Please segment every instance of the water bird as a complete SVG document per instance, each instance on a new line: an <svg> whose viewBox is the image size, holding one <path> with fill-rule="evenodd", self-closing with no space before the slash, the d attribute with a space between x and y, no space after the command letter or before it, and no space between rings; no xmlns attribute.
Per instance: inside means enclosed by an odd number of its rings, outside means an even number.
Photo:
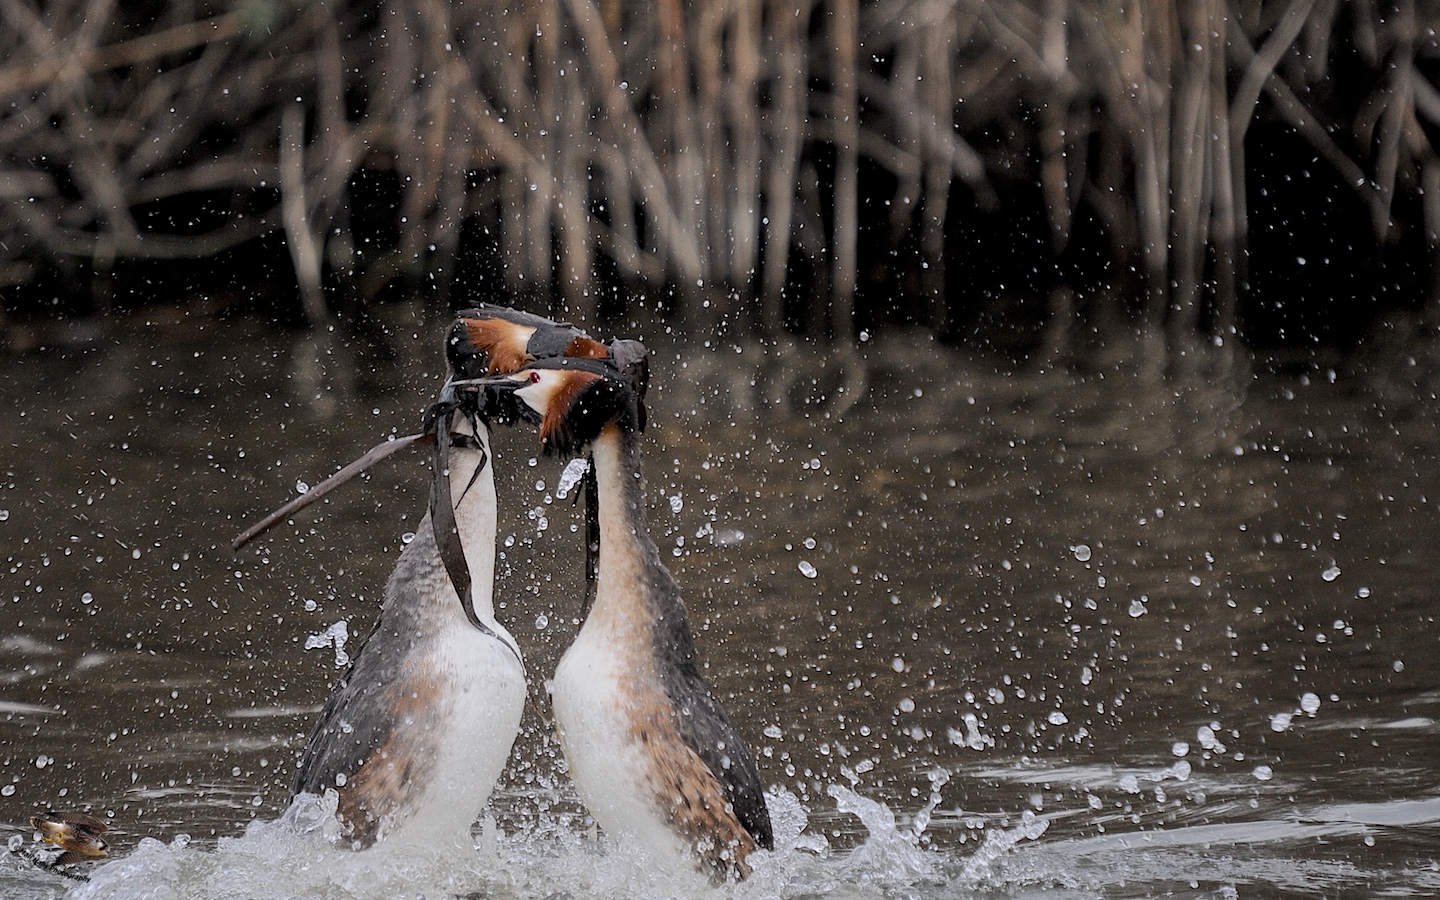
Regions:
<svg viewBox="0 0 1440 900"><path fill-rule="evenodd" d="M613 368L583 359L540 360L515 375L490 379L488 389L518 417L537 424L546 455L592 454L597 484L600 539L598 588L595 602L573 644L565 651L553 679L553 709L562 749L579 796L602 828L614 839L642 847L656 857L690 859L715 878L744 878L752 871L748 858L757 848L774 849L773 832L755 760L701 674L681 590L665 566L648 531L641 477L640 404L631 383Z"/></svg>
<svg viewBox="0 0 1440 900"><path fill-rule="evenodd" d="M63 852L50 861L48 865L60 865L102 859L108 857L108 844L101 835L108 831L108 824L94 817L83 813L57 812L35 815L30 818L30 823L44 842L58 846Z"/></svg>
<svg viewBox="0 0 1440 900"><path fill-rule="evenodd" d="M561 355L604 361L625 372L644 397L646 350L638 341L597 342L573 326L502 307L484 305L459 312L445 343L450 375L419 434L381 443L298 499L286 504L234 540L236 549L380 460L405 447L428 443L435 451L429 511L389 581L381 615L346 676L333 691L302 754L294 794L338 792L337 812L356 847L404 833L465 835L491 791L515 737L524 696L523 665L516 642L493 617L495 494L483 392L465 387L467 379L510 372L538 358ZM479 740L470 783L455 773L457 747ZM447 609L462 612L474 631L462 630ZM453 807L440 817L432 813L447 799ZM493 694L494 708L483 708L487 693ZM466 484L457 500L451 484ZM467 663L470 650L485 651Z"/></svg>
<svg viewBox="0 0 1440 900"><path fill-rule="evenodd" d="M428 511L389 578L379 619L324 707L319 722L301 754L293 795L338 793L337 814L353 847L363 849L380 841L399 846L450 846L470 850L470 828L490 796L516 738L526 694L525 673L519 645L495 617L493 599L496 503L489 429L482 409L455 392L451 380L427 413L424 434L434 434L437 457Z"/></svg>

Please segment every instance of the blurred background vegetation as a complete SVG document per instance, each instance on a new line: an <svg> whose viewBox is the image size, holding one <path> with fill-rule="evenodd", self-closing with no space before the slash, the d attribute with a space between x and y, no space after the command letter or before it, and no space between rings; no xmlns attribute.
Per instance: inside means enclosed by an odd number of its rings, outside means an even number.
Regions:
<svg viewBox="0 0 1440 900"><path fill-rule="evenodd" d="M374 304L419 295L436 308L503 301L593 324L658 309L693 335L811 339L845 346L900 325L955 343L984 334L1041 361L1071 358L1110 333L1142 331L1167 366L1191 347L1349 345L1383 319L1425 336L1440 323L1439 6L1420 0L674 0L470 0L158 2L0 0L0 297L10 346L36 346L37 322L88 333L118 316L257 312L312 328L362 320Z"/></svg>

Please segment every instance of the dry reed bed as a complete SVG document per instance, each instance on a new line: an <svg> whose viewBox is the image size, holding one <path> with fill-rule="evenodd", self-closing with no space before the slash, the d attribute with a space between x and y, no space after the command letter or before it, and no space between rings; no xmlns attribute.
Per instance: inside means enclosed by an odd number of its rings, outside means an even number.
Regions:
<svg viewBox="0 0 1440 900"><path fill-rule="evenodd" d="M58 257L104 272L119 259L203 257L283 229L308 319L325 322L324 272L354 273L351 179L360 168L393 170L400 185L398 259L406 266L450 269L468 216L498 227L504 270L513 285L553 289L573 317L594 320L598 255L634 282L677 284L684 314L701 324L727 320L774 335L781 331L787 270L803 258L817 277L811 329L847 340L853 335L859 233L867 224L918 248L929 321L946 328L945 226L955 204L1004 202L996 172L1015 167L1043 190L1052 250L1064 249L1081 206L1100 221L1120 266L1137 271L1148 320L1175 335L1194 335L1205 309L1214 329L1232 329L1247 256L1246 135L1258 112L1284 120L1357 192L1379 241L1388 238L1396 195L1421 193L1429 244L1440 244L1440 163L1423 125L1440 125L1440 95L1415 64L1435 47L1436 4L1316 0L797 0L660 0L653 7L610 0L406 0L360 5L247 0L245 4L0 0L0 286L21 284ZM1372 75L1357 106L1320 108L1339 46ZM887 171L897 187L883 223L861 222L861 163Z"/></svg>

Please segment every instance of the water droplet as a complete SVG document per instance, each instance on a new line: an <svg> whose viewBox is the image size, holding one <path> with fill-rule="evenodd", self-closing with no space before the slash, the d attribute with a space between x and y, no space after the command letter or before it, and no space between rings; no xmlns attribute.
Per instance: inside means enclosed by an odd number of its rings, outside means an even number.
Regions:
<svg viewBox="0 0 1440 900"><path fill-rule="evenodd" d="M8 797L13 795L16 789L14 784L7 784L0 788L0 796Z"/></svg>
<svg viewBox="0 0 1440 900"><path fill-rule="evenodd" d="M915 707L915 703L912 699L907 697L900 700L898 707L901 712L909 713L914 711Z"/></svg>
<svg viewBox="0 0 1440 900"><path fill-rule="evenodd" d="M816 545L816 540L812 537L807 537L802 543L806 549L814 549Z"/></svg>
<svg viewBox="0 0 1440 900"><path fill-rule="evenodd" d="M335 777L335 782L338 788L346 786L348 779L345 773L337 773Z"/></svg>
<svg viewBox="0 0 1440 900"><path fill-rule="evenodd" d="M1138 618L1146 614L1147 610L1144 601L1136 599L1131 601L1128 611L1129 616L1133 618Z"/></svg>
<svg viewBox="0 0 1440 900"><path fill-rule="evenodd" d="M1075 545L1070 548L1077 560L1082 562L1086 562L1090 560L1092 555L1092 549L1084 543Z"/></svg>
<svg viewBox="0 0 1440 900"><path fill-rule="evenodd" d="M295 484L295 489L296 493L302 495L308 493L310 487L304 480L298 480Z"/></svg>
<svg viewBox="0 0 1440 900"><path fill-rule="evenodd" d="M342 668L349 665L350 658L343 648L348 639L348 621L340 619L330 625L324 632L307 635L304 646L306 650L317 649L333 645L335 650L335 663L337 668Z"/></svg>
<svg viewBox="0 0 1440 900"><path fill-rule="evenodd" d="M1399 673L1403 672L1405 668L1405 663L1401 660L1395 660L1392 665L1393 672Z"/></svg>
<svg viewBox="0 0 1440 900"><path fill-rule="evenodd" d="M806 577L812 579L816 577L818 573L816 568L807 561L801 560L798 564L799 571Z"/></svg>
<svg viewBox="0 0 1440 900"><path fill-rule="evenodd" d="M415 539L415 533L411 532L406 532L402 534L401 539L402 545L407 545Z"/></svg>
<svg viewBox="0 0 1440 900"><path fill-rule="evenodd" d="M0 522L8 521L11 512L7 509L0 509Z"/></svg>
<svg viewBox="0 0 1440 900"><path fill-rule="evenodd" d="M734 546L743 542L745 538L745 531L734 528L718 528L710 536L711 542L717 546L724 547Z"/></svg>
<svg viewBox="0 0 1440 900"><path fill-rule="evenodd" d="M1271 730L1277 733L1282 733L1289 730L1292 722L1293 714L1289 712L1280 712L1272 716L1270 722Z"/></svg>
<svg viewBox="0 0 1440 900"><path fill-rule="evenodd" d="M891 666L894 671L898 673L903 673L907 663L901 658L897 657L892 660Z"/></svg>
<svg viewBox="0 0 1440 900"><path fill-rule="evenodd" d="M775 740L781 739L783 736L783 732L777 725L771 724L764 728L762 733L768 738Z"/></svg>
<svg viewBox="0 0 1440 900"><path fill-rule="evenodd" d="M577 458L570 461L560 475L554 495L559 499L565 499L581 480L589 469L589 462L583 458Z"/></svg>
<svg viewBox="0 0 1440 900"><path fill-rule="evenodd" d="M963 718L965 729L963 735L959 730L952 728L948 730L947 735L952 743L977 751L982 751L989 747L994 746L994 739L981 733L979 719L972 713L966 713Z"/></svg>
<svg viewBox="0 0 1440 900"><path fill-rule="evenodd" d="M92 593L87 591L82 594L81 599L82 604L89 605L93 603L95 598Z"/></svg>
<svg viewBox="0 0 1440 900"><path fill-rule="evenodd" d="M1068 718L1063 712L1056 710L1049 713L1048 720L1050 724L1058 726L1068 723Z"/></svg>
<svg viewBox="0 0 1440 900"><path fill-rule="evenodd" d="M1255 767L1252 774L1255 779L1261 781L1270 781L1273 777L1273 769L1269 766L1261 765Z"/></svg>
<svg viewBox="0 0 1440 900"><path fill-rule="evenodd" d="M549 624L548 615L541 613L536 616L535 623L536 630L544 630Z"/></svg>
<svg viewBox="0 0 1440 900"><path fill-rule="evenodd" d="M682 511L683 507L683 498L681 494L676 494L669 497L669 504L673 513L678 513Z"/></svg>
<svg viewBox="0 0 1440 900"><path fill-rule="evenodd" d="M1189 751L1189 746L1188 742L1178 741L1171 746L1172 754L1177 757L1185 757Z"/></svg>
<svg viewBox="0 0 1440 900"><path fill-rule="evenodd" d="M1336 580L1342 572L1337 566L1333 565L1323 571L1321 575L1322 579L1327 582L1332 582Z"/></svg>
<svg viewBox="0 0 1440 900"><path fill-rule="evenodd" d="M1307 692L1300 697L1300 708L1308 715L1312 716L1319 710L1321 703L1321 699L1315 693Z"/></svg>

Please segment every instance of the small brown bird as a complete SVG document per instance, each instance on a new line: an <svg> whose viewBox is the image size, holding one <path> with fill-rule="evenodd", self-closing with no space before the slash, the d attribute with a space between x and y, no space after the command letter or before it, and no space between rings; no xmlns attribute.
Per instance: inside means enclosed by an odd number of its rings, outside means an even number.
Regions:
<svg viewBox="0 0 1440 900"><path fill-rule="evenodd" d="M77 862L98 860L108 857L108 843L100 836L108 830L108 825L96 818L82 813L59 812L32 816L30 822L44 842L56 845L64 851L52 861L51 865L64 865Z"/></svg>

